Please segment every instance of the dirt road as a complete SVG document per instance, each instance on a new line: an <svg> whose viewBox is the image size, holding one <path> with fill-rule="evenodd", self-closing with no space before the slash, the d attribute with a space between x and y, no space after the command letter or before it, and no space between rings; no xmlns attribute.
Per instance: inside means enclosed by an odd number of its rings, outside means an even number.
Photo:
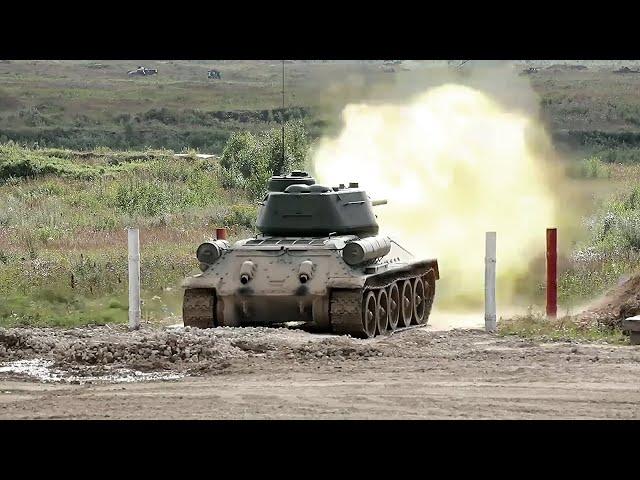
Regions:
<svg viewBox="0 0 640 480"><path fill-rule="evenodd" d="M0 342L4 337L4 373L0 373L0 418L178 419L279 419L316 418L320 419L467 418L640 418L640 349L628 346L560 343L540 344L516 338L504 338L474 330L431 331L423 328L368 341L282 329L230 329L169 331L150 326L133 335L123 330L107 330L101 327L70 332L48 331L0 331ZM6 370L7 364L47 357L60 375L57 379L44 382ZM131 368L177 380L127 382L124 374L113 376L120 357ZM104 359L113 350L114 360L95 360L90 352L100 352L104 348ZM61 350L43 348L39 342L62 345ZM171 351L158 360L154 352ZM108 371L112 377L100 377Z"/></svg>

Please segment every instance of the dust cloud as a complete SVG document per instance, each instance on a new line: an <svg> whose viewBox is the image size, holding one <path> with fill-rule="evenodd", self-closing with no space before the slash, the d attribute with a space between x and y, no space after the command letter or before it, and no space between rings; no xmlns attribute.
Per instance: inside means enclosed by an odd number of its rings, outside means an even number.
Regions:
<svg viewBox="0 0 640 480"><path fill-rule="evenodd" d="M550 140L537 118L535 97L529 85L499 68L493 72L471 75L462 82L453 82L441 77L441 83L409 94L407 98L347 104L342 111L343 126L337 136L321 138L313 152L313 168L320 183L331 185L357 180L373 199L386 198L389 204L375 208L382 233L388 234L419 257L438 258L442 280L438 284L437 306L447 308L479 307L483 301L485 231L497 231L498 302L513 304L518 282L528 273L533 256L544 250L545 229L556 223L558 206L550 187L549 153L552 149Z"/></svg>

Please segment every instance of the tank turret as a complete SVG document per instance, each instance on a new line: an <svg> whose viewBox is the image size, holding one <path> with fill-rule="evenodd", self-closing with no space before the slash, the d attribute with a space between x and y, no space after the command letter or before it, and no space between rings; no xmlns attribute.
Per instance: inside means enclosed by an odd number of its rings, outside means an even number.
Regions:
<svg viewBox="0 0 640 480"><path fill-rule="evenodd" d="M344 184L332 187L318 184L307 172L295 171L288 176L273 176L269 183L269 190L261 205L256 224L259 231L264 235L277 236L309 236L354 235L362 236L377 235L379 228L372 207L373 203L364 191L353 181L346 188Z"/></svg>

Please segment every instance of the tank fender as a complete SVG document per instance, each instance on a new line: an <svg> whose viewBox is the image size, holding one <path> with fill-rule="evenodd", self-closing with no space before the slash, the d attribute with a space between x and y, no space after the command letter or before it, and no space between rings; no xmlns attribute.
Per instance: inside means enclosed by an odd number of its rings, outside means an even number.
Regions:
<svg viewBox="0 0 640 480"><path fill-rule="evenodd" d="M220 283L220 279L216 276L209 275L205 274L197 274L192 276L188 277L182 282L181 287L184 288L218 288Z"/></svg>
<svg viewBox="0 0 640 480"><path fill-rule="evenodd" d="M421 276L432 272L437 281L439 277L437 262L434 258L431 260L427 260L417 261L400 268L390 269L381 273L368 276L366 279L365 284L370 287L376 287L387 284L396 277L411 276Z"/></svg>

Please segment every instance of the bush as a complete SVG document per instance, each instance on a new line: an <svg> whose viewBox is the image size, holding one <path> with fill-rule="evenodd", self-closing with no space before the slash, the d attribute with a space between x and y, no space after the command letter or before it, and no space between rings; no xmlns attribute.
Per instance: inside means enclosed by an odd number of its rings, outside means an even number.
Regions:
<svg viewBox="0 0 640 480"><path fill-rule="evenodd" d="M594 179L603 178L611 178L611 172L610 167L602 162L599 157L593 157L587 158L570 164L567 169L567 175L572 178Z"/></svg>
<svg viewBox="0 0 640 480"><path fill-rule="evenodd" d="M92 178L101 174L104 170L96 166L75 163L67 159L58 157L35 149L28 149L19 147L11 143L0 145L0 180L6 180L10 178L36 177L51 174L59 176L67 176L77 178Z"/></svg>
<svg viewBox="0 0 640 480"><path fill-rule="evenodd" d="M166 212L170 210L171 193L161 185L136 179L132 179L116 185L115 202L115 206L125 213L132 215L138 214L151 216Z"/></svg>
<svg viewBox="0 0 640 480"><path fill-rule="evenodd" d="M605 254L619 254L630 251L640 251L640 185L634 188L629 192L610 201L601 207L600 211L590 217L587 222L587 227L591 235L587 248Z"/></svg>
<svg viewBox="0 0 640 480"><path fill-rule="evenodd" d="M19 146L12 142L0 145L0 180L43 177L47 175L85 180L113 174L122 171L130 171L140 167L139 163L173 159L172 152L161 150L147 150L143 152L113 152L104 148L88 152L78 152L66 150L47 148L29 148Z"/></svg>
<svg viewBox="0 0 640 480"><path fill-rule="evenodd" d="M241 132L232 134L224 148L221 160L223 186L230 188L239 188L247 191L253 199L263 197L269 178L273 175L284 174L295 168L300 168L305 164L309 147L308 137L304 126L299 122L292 122L285 125L284 150L284 157L283 152L282 131L278 128L271 129L256 136L249 132Z"/></svg>
<svg viewBox="0 0 640 480"><path fill-rule="evenodd" d="M613 148L611 149L604 150L598 154L604 163L616 163L629 164L640 163L640 148Z"/></svg>

